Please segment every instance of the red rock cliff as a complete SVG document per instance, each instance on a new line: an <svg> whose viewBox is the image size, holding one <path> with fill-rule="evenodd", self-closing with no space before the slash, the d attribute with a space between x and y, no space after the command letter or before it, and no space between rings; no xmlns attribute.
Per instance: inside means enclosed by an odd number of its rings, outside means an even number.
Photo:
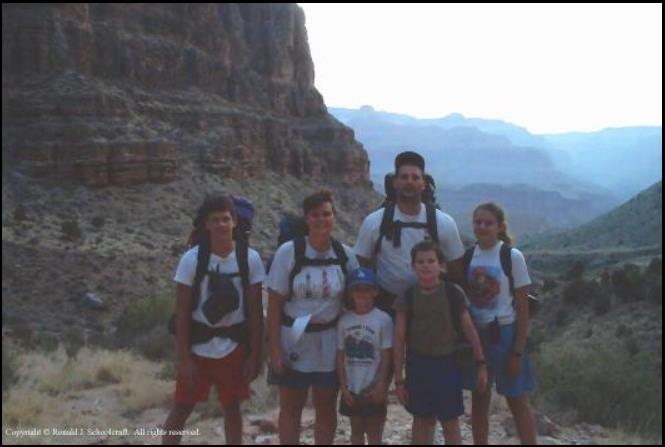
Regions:
<svg viewBox="0 0 665 447"><path fill-rule="evenodd" d="M303 10L292 4L3 4L2 10L2 93L3 159L39 175L73 177L90 186L122 185L173 180L177 175L194 172L184 167L206 168L227 176L250 177L266 169L301 176L319 176L355 184L368 182L368 157L350 130L328 115L322 97L314 87L314 69L309 50Z"/></svg>

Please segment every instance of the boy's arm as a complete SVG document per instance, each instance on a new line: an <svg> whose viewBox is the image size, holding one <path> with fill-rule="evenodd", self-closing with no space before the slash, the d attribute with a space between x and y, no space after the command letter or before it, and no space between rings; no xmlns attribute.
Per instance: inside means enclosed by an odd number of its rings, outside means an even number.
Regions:
<svg viewBox="0 0 665 447"><path fill-rule="evenodd" d="M340 388L343 392L348 389L348 384L346 375L345 362L345 355L343 350L336 350L336 369L339 382Z"/></svg>
<svg viewBox="0 0 665 447"><path fill-rule="evenodd" d="M405 354L406 336L406 325L407 313L403 311L397 311L396 314L395 333L394 344L394 354L393 358L395 382L396 384L404 382L404 370L403 372Z"/></svg>
<svg viewBox="0 0 665 447"><path fill-rule="evenodd" d="M473 323L469 313L467 309L463 308L460 313L460 321L463 333L465 337L469 342L472 346L474 354L474 358L477 362L485 360L484 355L478 334Z"/></svg>

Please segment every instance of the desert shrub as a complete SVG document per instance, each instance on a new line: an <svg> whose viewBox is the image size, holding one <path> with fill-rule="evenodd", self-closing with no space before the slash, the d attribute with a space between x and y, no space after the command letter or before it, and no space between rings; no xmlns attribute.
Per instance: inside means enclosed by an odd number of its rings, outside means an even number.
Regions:
<svg viewBox="0 0 665 447"><path fill-rule="evenodd" d="M18 379L17 371L18 365L17 359L14 353L10 351L8 346L3 343L2 350L2 388L3 392L14 384Z"/></svg>
<svg viewBox="0 0 665 447"><path fill-rule="evenodd" d="M564 304L571 305L581 308L582 307L586 307L592 304L596 298L602 294L602 293L599 283L593 280L587 281L582 279L578 279L571 282L564 288L563 295Z"/></svg>
<svg viewBox="0 0 665 447"><path fill-rule="evenodd" d="M26 210L23 204L19 204L14 210L14 212L13 216L15 221L17 222L21 222L27 219L27 215Z"/></svg>
<svg viewBox="0 0 665 447"><path fill-rule="evenodd" d="M652 258L649 265L647 269L647 274L658 276L662 276L662 259L660 258Z"/></svg>
<svg viewBox="0 0 665 447"><path fill-rule="evenodd" d="M153 358L161 358L160 350L156 345L159 341L159 331L153 332L154 328L165 328L174 308L174 298L171 293L166 293L156 296L137 300L130 303L117 321L116 341L118 346L125 347L135 347ZM173 348L164 330L161 334L161 344L169 344L169 349Z"/></svg>
<svg viewBox="0 0 665 447"><path fill-rule="evenodd" d="M551 349L541 353L536 360L539 373L539 383L538 398L546 400L556 405L575 409L580 420L586 422L645 431L662 435L662 383L660 371L646 353L631 352L614 347L581 352Z"/></svg>
<svg viewBox="0 0 665 447"><path fill-rule="evenodd" d="M584 274L585 270L585 265L580 261L576 261L573 265L564 275L564 278L572 281L581 280Z"/></svg>
<svg viewBox="0 0 665 447"><path fill-rule="evenodd" d="M94 228L99 229L103 227L105 223L106 219L102 216L95 216L92 220L91 222Z"/></svg>
<svg viewBox="0 0 665 447"><path fill-rule="evenodd" d="M611 307L611 303L610 296L603 291L593 298L593 309L595 314L600 316L605 314L610 311Z"/></svg>
<svg viewBox="0 0 665 447"><path fill-rule="evenodd" d="M618 269L613 272L611 276L613 291L622 302L633 302L643 299L645 296L643 284L643 279L640 273L639 267L633 264L626 264L622 269Z"/></svg>
<svg viewBox="0 0 665 447"><path fill-rule="evenodd" d="M546 292L555 288L557 284L556 280L553 278L549 278L549 277L544 279L543 288L543 292Z"/></svg>
<svg viewBox="0 0 665 447"><path fill-rule="evenodd" d="M80 228L77 220L67 220L62 223L61 228L61 232L64 239L75 241L81 238L83 233Z"/></svg>

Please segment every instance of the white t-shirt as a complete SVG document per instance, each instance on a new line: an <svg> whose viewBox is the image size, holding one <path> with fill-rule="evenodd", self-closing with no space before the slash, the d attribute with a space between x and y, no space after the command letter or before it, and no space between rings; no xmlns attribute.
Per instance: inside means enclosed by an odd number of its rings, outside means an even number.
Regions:
<svg viewBox="0 0 665 447"><path fill-rule="evenodd" d="M501 324L510 324L516 320L516 311L513 306L513 299L510 292L509 278L503 273L500 260L500 251L503 241L499 241L494 247L485 250L476 245L470 264L467 278L469 286L467 292L470 303L470 312L475 322L481 326L491 323L497 316ZM515 290L531 284L524 256L519 250L512 248L511 252L512 266L512 272Z"/></svg>
<svg viewBox="0 0 665 447"><path fill-rule="evenodd" d="M417 281L411 265L411 250L413 246L430 236L426 228L402 228L400 247L395 248L392 241L382 238L381 246L377 261L377 280L380 286L386 290L400 296L407 289ZM436 214L439 244L447 261L455 260L464 256L464 248L460 238L456 224L451 216L437 209ZM385 208L382 208L367 216L363 222L354 249L357 255L370 259L374 257L375 247L380 234L380 227ZM394 221L427 223L426 208L423 204L418 215L410 215L402 213L397 205L395 208Z"/></svg>
<svg viewBox="0 0 665 447"><path fill-rule="evenodd" d="M343 309L343 300L346 280L340 265L318 266L303 266L301 271L295 277L293 283L293 296L288 300L290 274L295 265L294 246L293 240L280 246L275 254L266 285L275 292L287 298L284 302L283 310L286 315L294 319L303 316L312 315L310 323L324 323L332 321L340 315ZM319 332L304 333L295 342L291 334L293 328L281 325L281 344L284 360L289 368L302 372L329 372L335 370L336 332L335 328ZM328 251L319 253L306 241L305 257L312 259L320 259L337 258L332 246ZM344 249L348 260L346 266L347 274L359 266L352 249L344 245Z"/></svg>
<svg viewBox="0 0 665 447"><path fill-rule="evenodd" d="M345 368L348 386L351 392L358 394L369 390L374 384L378 374L383 350L393 348L393 322L389 315L377 308L366 314L360 315L352 311L347 311L341 318L337 327L337 350L345 352Z"/></svg>
<svg viewBox="0 0 665 447"><path fill-rule="evenodd" d="M192 313L193 320L215 327L230 326L244 321L244 293L240 276L233 277L232 281L238 292L240 299L239 308L225 316L214 325L210 324L201 309L208 298L208 286L209 278L207 274L201 282L198 306ZM237 347L237 343L227 338L215 337L206 343L192 345L192 352L199 356L218 359L227 356ZM174 279L177 282L188 286L192 286L195 278L198 252L198 245L186 252L182 257L179 263ZM222 273L234 273L239 272L235 249L227 257L223 258L211 253L208 267L208 271L218 271ZM260 283L265 279L265 270L259 254L254 250L250 248L248 254L249 276L249 284L254 285Z"/></svg>

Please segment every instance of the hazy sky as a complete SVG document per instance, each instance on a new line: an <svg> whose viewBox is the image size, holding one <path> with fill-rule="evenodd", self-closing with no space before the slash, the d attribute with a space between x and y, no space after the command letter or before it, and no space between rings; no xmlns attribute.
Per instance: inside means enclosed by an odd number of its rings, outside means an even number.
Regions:
<svg viewBox="0 0 665 447"><path fill-rule="evenodd" d="M431 5L301 4L305 11L308 36L316 73L316 85L329 107L358 107L367 103L376 109L422 117L439 117L455 112L471 117L498 118L523 126L535 133L597 130L602 128L638 125L662 125L662 4L622 5Z"/></svg>

